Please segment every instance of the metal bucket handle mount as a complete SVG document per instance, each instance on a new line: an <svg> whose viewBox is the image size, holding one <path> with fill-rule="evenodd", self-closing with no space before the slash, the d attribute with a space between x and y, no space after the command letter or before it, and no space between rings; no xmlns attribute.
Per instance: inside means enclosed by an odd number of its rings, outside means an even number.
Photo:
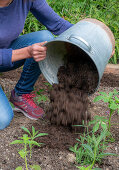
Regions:
<svg viewBox="0 0 119 170"><path fill-rule="evenodd" d="M89 43L81 37L77 35L73 34L68 38L67 39L72 42L73 42L73 39L75 39L79 41L85 45L85 50L89 52L91 52L91 47Z"/></svg>

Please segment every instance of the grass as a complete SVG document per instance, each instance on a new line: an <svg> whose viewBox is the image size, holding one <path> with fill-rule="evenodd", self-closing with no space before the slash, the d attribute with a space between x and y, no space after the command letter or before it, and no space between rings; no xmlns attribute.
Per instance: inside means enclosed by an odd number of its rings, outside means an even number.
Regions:
<svg viewBox="0 0 119 170"><path fill-rule="evenodd" d="M73 24L77 23L80 20L86 18L95 18L105 23L111 29L114 34L116 42L115 47L115 53L113 57L111 58L109 62L116 64L119 60L119 17L119 1L117 0L99 0L101 1L95 0L64 0L47 0L48 4L53 8L56 13ZM27 18L23 32L23 34L35 31L46 29L43 25L42 25L35 19L31 13L29 13Z"/></svg>

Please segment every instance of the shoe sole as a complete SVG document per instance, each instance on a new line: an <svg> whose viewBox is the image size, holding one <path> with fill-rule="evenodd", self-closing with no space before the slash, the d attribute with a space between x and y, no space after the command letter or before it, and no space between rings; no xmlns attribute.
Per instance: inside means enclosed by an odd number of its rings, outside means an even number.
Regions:
<svg viewBox="0 0 119 170"><path fill-rule="evenodd" d="M27 113L23 111L23 110L16 107L12 109L14 110L13 111L19 112L23 113L26 117L32 120L38 120L40 118L34 118L30 116L27 114L25 114Z"/></svg>

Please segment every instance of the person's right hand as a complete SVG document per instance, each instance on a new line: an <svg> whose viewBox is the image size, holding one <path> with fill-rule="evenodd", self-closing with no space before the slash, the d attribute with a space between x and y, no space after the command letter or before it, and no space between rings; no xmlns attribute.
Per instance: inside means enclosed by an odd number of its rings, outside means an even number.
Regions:
<svg viewBox="0 0 119 170"><path fill-rule="evenodd" d="M28 52L30 57L33 57L36 62L38 62L45 59L46 55L46 50L48 49L44 46L43 46L47 41L40 43L36 43L30 46L28 46Z"/></svg>

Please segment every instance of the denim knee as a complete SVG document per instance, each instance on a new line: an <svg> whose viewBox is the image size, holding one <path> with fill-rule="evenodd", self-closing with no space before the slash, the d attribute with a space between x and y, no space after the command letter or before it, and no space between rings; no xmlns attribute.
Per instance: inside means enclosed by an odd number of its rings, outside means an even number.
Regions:
<svg viewBox="0 0 119 170"><path fill-rule="evenodd" d="M34 32L27 34L29 40L29 37L31 39L30 43L35 44L33 43L38 43L46 41L50 41L54 39L54 37L52 33L50 31L46 30L42 30L40 31Z"/></svg>
<svg viewBox="0 0 119 170"><path fill-rule="evenodd" d="M50 31L46 30L43 30L39 31L30 33L20 36L15 40L14 40L10 46L10 48L14 49L18 49L23 48L30 45L37 43L38 43L46 41L50 41L54 39L54 37L52 33Z"/></svg>
<svg viewBox="0 0 119 170"><path fill-rule="evenodd" d="M43 42L44 41L52 41L54 38L53 34L49 31L47 30L41 30L43 31L39 31L35 34L38 34L39 40L39 41ZM41 35L42 33L42 37Z"/></svg>
<svg viewBox="0 0 119 170"><path fill-rule="evenodd" d="M7 98L4 93L2 89L0 87L0 130L1 130L7 127L10 123L13 118L14 114L12 109L9 103Z"/></svg>

